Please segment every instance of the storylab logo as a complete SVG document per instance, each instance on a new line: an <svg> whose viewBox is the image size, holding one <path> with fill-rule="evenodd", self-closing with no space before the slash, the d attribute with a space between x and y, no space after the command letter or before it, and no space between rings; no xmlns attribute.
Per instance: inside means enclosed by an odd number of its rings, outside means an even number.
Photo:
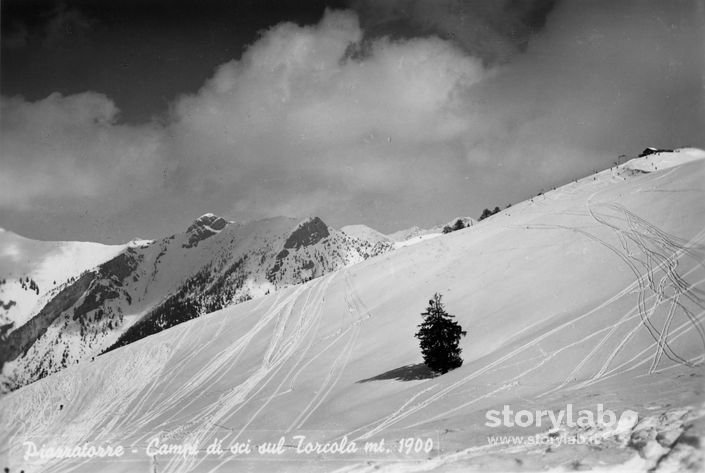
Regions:
<svg viewBox="0 0 705 473"><path fill-rule="evenodd" d="M510 405L504 405L502 410L487 410L485 426L490 427L550 427L557 430L562 424L568 427L579 427L583 428L598 427L609 428L617 426L619 422L617 415L614 411L604 408L603 404L597 404L595 410L585 409L575 410L572 404L567 404L565 408L558 411L545 409L541 410L523 410L514 411Z"/></svg>

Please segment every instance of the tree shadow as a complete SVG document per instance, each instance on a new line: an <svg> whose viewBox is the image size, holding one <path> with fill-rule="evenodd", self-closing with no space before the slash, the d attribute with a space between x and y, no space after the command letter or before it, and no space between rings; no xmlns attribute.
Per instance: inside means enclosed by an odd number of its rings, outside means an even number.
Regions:
<svg viewBox="0 0 705 473"><path fill-rule="evenodd" d="M439 374L433 371L424 364L419 362L418 364L408 365L385 372L373 377L357 381L357 383L362 383L374 381L388 380L409 381L428 379L437 377Z"/></svg>

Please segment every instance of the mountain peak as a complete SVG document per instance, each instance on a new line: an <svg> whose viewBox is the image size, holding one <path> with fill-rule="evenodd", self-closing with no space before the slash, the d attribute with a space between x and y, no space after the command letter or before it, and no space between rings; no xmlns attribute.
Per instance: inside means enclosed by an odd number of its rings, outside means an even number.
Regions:
<svg viewBox="0 0 705 473"><path fill-rule="evenodd" d="M389 237L366 225L362 224L356 224L354 225L348 225L341 228L340 230L344 233L348 235L374 244L384 242L389 242L393 241Z"/></svg>
<svg viewBox="0 0 705 473"><path fill-rule="evenodd" d="M195 219L191 226L190 225L189 230L195 226L206 226L210 227L215 230L222 230L227 224L231 223L223 218L212 213L208 212Z"/></svg>
<svg viewBox="0 0 705 473"><path fill-rule="evenodd" d="M289 249L298 249L304 246L309 246L318 242L330 234L328 227L319 217L309 217L298 224L284 244L284 248Z"/></svg>
<svg viewBox="0 0 705 473"><path fill-rule="evenodd" d="M194 220L194 221L188 228L186 233L189 235L188 241L182 245L185 248L190 248L198 245L198 243L218 233L231 223L233 223L212 213L206 213Z"/></svg>

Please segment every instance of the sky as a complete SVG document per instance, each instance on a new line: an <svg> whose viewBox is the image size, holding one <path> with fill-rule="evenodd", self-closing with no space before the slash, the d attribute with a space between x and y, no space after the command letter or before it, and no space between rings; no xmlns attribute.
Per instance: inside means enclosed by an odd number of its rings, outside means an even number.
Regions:
<svg viewBox="0 0 705 473"><path fill-rule="evenodd" d="M198 216L209 211L239 221L276 216L319 216L330 225L366 224L385 233L412 226L429 227L463 215L477 218L484 208L502 207L609 166L648 147L705 146L705 2L697 0L393 0L285 1L263 0L120 0L3 0L0 81L0 227L37 239L123 242L135 238L154 238L182 231Z"/></svg>

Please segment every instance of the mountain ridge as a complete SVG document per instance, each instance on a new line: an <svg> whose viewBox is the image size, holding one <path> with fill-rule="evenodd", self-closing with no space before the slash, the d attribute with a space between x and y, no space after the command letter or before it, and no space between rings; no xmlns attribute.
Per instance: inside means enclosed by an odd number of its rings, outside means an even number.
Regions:
<svg viewBox="0 0 705 473"><path fill-rule="evenodd" d="M351 237L329 227L317 216L301 220L281 217L238 224L209 213L197 218L184 232L153 241L141 241L123 246L117 255L92 269L85 269L79 278L69 280L49 296L45 306L22 325L8 324L3 332L3 344L0 353L5 389L12 389L78 362L89 360L106 350L121 346L190 319L276 290L303 282L391 249L391 245L372 243Z"/></svg>
<svg viewBox="0 0 705 473"><path fill-rule="evenodd" d="M280 217L244 223L231 222L210 212L194 220L184 232L156 240L138 240L125 245L107 248L101 257L115 256L92 269L88 267L40 296L37 288L32 317L24 322L19 318L0 325L0 335L4 343L0 353L5 389L12 389L73 364L91 359L107 350L119 347L196 317L293 285L299 284L392 250L433 239L452 229L476 226L478 222L468 217L459 217L443 225L424 230L417 227L386 236L366 226L358 225L336 230L329 227L318 217L299 219ZM670 152L656 152L633 159L622 165L598 174L614 180L629 172L647 173L703 158L703 152L695 149L681 149ZM2 297L4 285L0 286L1 313L5 314L20 309L13 299L7 301ZM28 277L22 287L32 286Z"/></svg>
<svg viewBox="0 0 705 473"><path fill-rule="evenodd" d="M154 460L143 453L146 442L191 442L204 448L217 439L251 439L254 445L305 434L313 441L328 442L344 437L360 443L385 440L395 455L340 457L324 454L301 458L291 447L275 458L159 455L161 470L205 472L226 468L278 471L311 471L312 464L352 471L454 471L503 470L556 471L590 468L618 471L701 471L705 412L702 408L705 306L702 296L705 206L705 159L668 165L677 156L650 157L644 170L634 171L635 161L607 169L515 205L474 226L388 252L265 297L235 305L186 322L30 384L4 397L0 406L0 443L5 442L11 465L23 465L21 440L53 438L79 442L118 441L139 451L122 462L58 459L31 463L35 471L119 471L152 468ZM429 296L441 292L447 309L469 334L461 342L463 367L432 377L423 367L415 334ZM505 407L553 413L602 407L615 412L619 425L561 425L488 426L486 413ZM555 438L595 435L600 444L494 444L487 440L507 435ZM395 448L409 438L433 439L433 449L418 456L399 455ZM280 236L278 250L290 233Z"/></svg>

